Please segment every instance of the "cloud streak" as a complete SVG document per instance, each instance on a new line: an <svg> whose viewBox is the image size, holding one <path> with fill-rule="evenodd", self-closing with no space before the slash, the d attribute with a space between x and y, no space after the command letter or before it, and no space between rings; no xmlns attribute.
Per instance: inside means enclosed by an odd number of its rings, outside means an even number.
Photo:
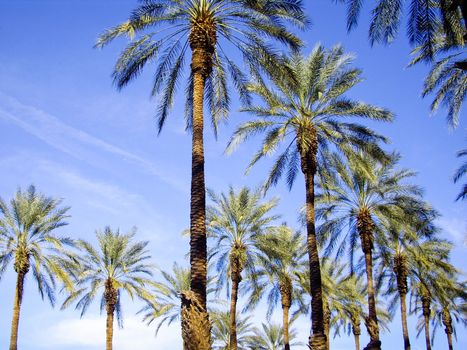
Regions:
<svg viewBox="0 0 467 350"><path fill-rule="evenodd" d="M162 171L162 167L142 157L96 137L86 132L71 126L65 123L58 118L44 111L31 106L25 105L14 98L6 95L0 92L0 118L15 125L30 134L41 140L50 146L73 157L99 167L99 161L95 162L96 156L96 151L112 155L139 167L144 171L159 178L161 180L181 192L188 193L188 187L185 183Z"/></svg>

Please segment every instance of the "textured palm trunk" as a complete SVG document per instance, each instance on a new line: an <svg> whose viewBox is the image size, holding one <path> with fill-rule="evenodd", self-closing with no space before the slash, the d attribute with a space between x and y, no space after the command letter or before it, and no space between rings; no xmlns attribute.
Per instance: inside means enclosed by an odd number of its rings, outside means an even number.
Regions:
<svg viewBox="0 0 467 350"><path fill-rule="evenodd" d="M311 350L323 350L327 349L327 343L324 331L323 303L322 294L322 285L320 269L320 265L315 225L315 208L314 177L317 171L316 156L318 147L317 138L315 130L311 129L308 133L307 137L313 138L312 145L305 148L306 143L301 141L301 134L297 138L297 145L301 158L301 169L304 175L306 190L306 215L307 237L307 247L309 259L311 302L311 310L312 334L309 339L309 346Z"/></svg>
<svg viewBox="0 0 467 350"><path fill-rule="evenodd" d="M113 284L110 278L106 280L105 286L104 297L106 305L106 312L107 316L106 321L106 350L112 350L113 344L113 330L114 316L115 310L118 300L118 293Z"/></svg>
<svg viewBox="0 0 467 350"><path fill-rule="evenodd" d="M12 321L10 341L10 345L9 350L17 350L18 331L19 325L21 305L23 297L24 284L24 280L27 272L19 271L17 274L17 280L14 301L13 316Z"/></svg>
<svg viewBox="0 0 467 350"><path fill-rule="evenodd" d="M360 321L361 320L357 317L352 317L352 332L354 336L355 346L356 350L360 350L360 338L359 338L361 334Z"/></svg>
<svg viewBox="0 0 467 350"><path fill-rule="evenodd" d="M442 316L442 321L445 327L445 332L447 336L449 350L453 350L453 343L452 336L453 332L452 319L450 314L448 310L444 308Z"/></svg>
<svg viewBox="0 0 467 350"><path fill-rule="evenodd" d="M283 315L283 326L284 350L290 350L290 346L289 323L289 313L292 302L292 298L293 288L291 281L288 279L284 279L280 284L281 303L282 307Z"/></svg>
<svg viewBox="0 0 467 350"><path fill-rule="evenodd" d="M197 307L190 311L197 312L207 321L201 323L207 325L208 329L198 330L200 336L208 338L207 344L210 344L210 336L209 317L206 304L207 266L206 208L206 197L204 163L204 103L205 83L212 71L212 58L216 41L216 29L214 23L207 18L206 22L193 24L189 38L190 46L192 53L191 71L193 78L193 108L192 131L192 168L191 191L190 220L190 253L191 281L190 288L197 300ZM210 345L206 347L210 350Z"/></svg>
<svg viewBox="0 0 467 350"><path fill-rule="evenodd" d="M107 305L107 309L106 330L106 350L112 350L113 345L113 332L114 314L115 306L113 305Z"/></svg>
<svg viewBox="0 0 467 350"><path fill-rule="evenodd" d="M429 325L430 315L431 299L428 295L423 295L421 299L422 299L422 310L424 319L425 331L425 336L426 348L427 350L431 350L431 343Z"/></svg>
<svg viewBox="0 0 467 350"><path fill-rule="evenodd" d="M406 298L406 293L400 293L401 314L402 326L404 342L404 349L406 350L410 350L411 346L410 345L410 341L408 332L407 319Z"/></svg>
<svg viewBox="0 0 467 350"><path fill-rule="evenodd" d="M407 258L405 254L401 252L397 252L394 257L394 267L393 269L396 276L398 291L400 299L401 314L402 328L403 332L404 348L406 350L410 350L410 341L408 332L407 319L406 297L408 292L408 284L407 280L408 272L408 265Z"/></svg>
<svg viewBox="0 0 467 350"><path fill-rule="evenodd" d="M241 273L237 271L234 272L236 273L232 273L232 287L230 307L230 322L229 345L229 350L238 350L237 335L237 328L236 315L238 296L238 290L239 284L241 280Z"/></svg>
<svg viewBox="0 0 467 350"><path fill-rule="evenodd" d="M372 253L373 245L373 234L374 224L367 209L362 209L359 213L357 219L357 228L360 236L362 248L364 254L367 279L367 283L368 305L369 309L368 316L365 322L370 338L370 341L364 349L365 350L381 350L381 342L379 336L379 328L376 309L375 291L374 287L373 274Z"/></svg>
<svg viewBox="0 0 467 350"><path fill-rule="evenodd" d="M323 304L324 314L324 329L326 337L326 346L328 350L330 347L330 324L331 316L328 302L325 299Z"/></svg>

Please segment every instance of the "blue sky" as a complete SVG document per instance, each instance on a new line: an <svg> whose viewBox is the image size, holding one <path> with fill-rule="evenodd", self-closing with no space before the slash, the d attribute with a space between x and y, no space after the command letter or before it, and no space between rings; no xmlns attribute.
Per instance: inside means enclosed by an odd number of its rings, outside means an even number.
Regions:
<svg viewBox="0 0 467 350"><path fill-rule="evenodd" d="M157 136L155 121L155 101L149 98L152 73L150 66L139 79L119 93L111 84L111 69L124 40L101 51L92 48L98 34L108 27L124 20L137 1L27 1L0 0L0 7L0 197L9 199L16 189L34 183L43 193L63 198L64 204L72 206L70 224L62 233L94 241L94 230L109 225L126 230L137 225L139 238L149 240L154 263L168 270L174 261L184 262L189 242L180 234L189 224L190 137L184 131L182 95L178 97L171 117L161 135ZM429 99L420 99L421 83L426 72L425 66L407 69L409 48L403 35L388 47L370 47L367 40L367 7L359 28L350 34L346 32L344 7L327 0L307 1L307 10L313 22L312 28L301 36L307 44L306 53L319 41L327 47L339 43L357 56L355 64L363 70L365 81L350 92L353 97L391 109L397 116L393 124L373 126L392 140L391 147L400 151L403 157L401 165L419 172L415 182L426 189L426 197L443 215L439 222L444 236L454 242L453 262L461 269L466 270L466 247L461 243L467 228L465 217L466 203L453 202L460 187L452 184L452 175L459 163L454 153L466 145L465 107L461 112L461 124L457 130L448 130L442 110L430 118ZM104 321L95 305L81 321L74 310L60 311L41 301L32 282L27 280L20 329L20 345L22 350L53 349L100 349L104 343ZM249 117L237 112L238 106L234 105L228 124L222 127L217 141L206 131L206 185L218 191L226 189L229 184L256 186L262 181L271 162L264 161L245 177L244 170L251 156L255 142L244 145L230 157L223 154L226 143L236 126ZM166 348L181 349L178 325L161 331L158 337L134 315L140 305L129 302L125 310L125 328L116 332L115 348L120 350ZM0 348L8 344L13 296L14 275L10 269L0 283ZM278 211L291 225L296 225L297 210L303 202L302 182L300 178L290 193L283 183L269 193L281 199ZM390 332L382 335L384 348L403 347L400 326L396 316ZM302 341L306 340L310 322L304 318L296 322ZM415 339L414 320L410 320L413 349L423 349L424 339ZM335 339L333 349L347 349L354 345L350 339ZM444 331L439 331L434 348L445 347ZM460 331L456 348L467 347L467 336ZM255 314L256 321L264 320L261 307Z"/></svg>

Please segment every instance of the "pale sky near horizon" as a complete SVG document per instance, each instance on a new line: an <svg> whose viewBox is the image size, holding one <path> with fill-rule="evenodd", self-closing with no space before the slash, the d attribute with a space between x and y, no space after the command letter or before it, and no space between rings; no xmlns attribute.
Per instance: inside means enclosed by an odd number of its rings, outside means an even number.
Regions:
<svg viewBox="0 0 467 350"><path fill-rule="evenodd" d="M120 41L102 50L92 49L96 38L103 30L126 19L136 1L85 0L53 1L0 0L0 196L8 200L20 185L23 189L33 182L45 194L63 198L64 204L71 206L69 225L60 231L65 234L94 241L94 231L108 225L125 231L137 225L139 240L149 240L154 262L163 269L170 269L174 261L187 265L188 240L180 235L189 223L190 137L184 130L183 113L184 95L178 94L175 107L161 135L157 136L155 121L155 102L149 98L153 67L147 67L140 78L119 93L112 85L110 74L118 53L125 41ZM452 175L461 162L454 155L466 145L466 109L461 110L461 125L455 130L448 130L442 110L430 118L429 99L420 98L422 80L428 68L421 66L408 69L409 51L403 25L400 37L391 46L371 48L367 40L368 23L363 15L359 28L350 34L346 32L344 7L329 0L315 0L307 2L307 11L313 23L310 30L300 35L307 44L304 52L309 53L317 41L328 47L341 42L346 49L356 55L355 65L363 70L365 80L349 94L357 99L388 108L396 114L396 121L388 125L372 124L374 128L392 139L391 147L402 154L401 166L417 171L416 183L424 188L426 197L442 215L439 221L443 237L455 242L452 262L463 271L467 270L466 247L462 242L467 231L466 202L454 202L460 186L452 184ZM97 301L81 321L78 311L53 309L40 299L32 280L28 278L20 323L20 350L60 349L69 350L100 350L105 342L104 317L99 315ZM234 103L228 124L221 127L218 141L206 127L206 184L217 191L226 190L229 185L255 187L261 183L271 162L262 162L245 177L244 171L256 146L256 141L243 145L233 155L224 156L224 148L235 127L249 117L238 112L238 106ZM125 329L115 331L115 350L181 349L178 323L163 329L154 338L154 327L146 327L135 313L142 304L129 302L124 305ZM302 180L298 179L290 193L283 182L269 192L269 197L278 196L281 202L277 210L289 224L298 228L297 211L304 201ZM15 277L11 267L0 283L0 349L6 348L9 338ZM397 314L389 332L382 333L383 349L394 349L403 347L399 318ZM424 339L415 337L416 318L409 320L412 350L424 349ZM302 342L306 342L310 325L308 318L302 317L295 324ZM354 348L352 336L331 340L333 350ZM459 328L456 349L467 348L466 329ZM442 328L436 335L435 349L448 348ZM257 323L265 320L264 306L254 312ZM366 344L368 338L364 333L360 344Z"/></svg>

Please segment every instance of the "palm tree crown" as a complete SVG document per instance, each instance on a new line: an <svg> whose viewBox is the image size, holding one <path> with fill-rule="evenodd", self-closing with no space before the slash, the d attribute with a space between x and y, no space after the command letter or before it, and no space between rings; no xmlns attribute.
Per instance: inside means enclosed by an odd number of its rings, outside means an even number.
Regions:
<svg viewBox="0 0 467 350"><path fill-rule="evenodd" d="M227 79L231 76L233 84L238 90L242 99L248 100L244 87L247 77L233 59L226 54L234 47L237 48L250 67L258 69L259 59L276 55L267 43L267 39L274 39L294 49L301 47L301 41L286 28L285 23L290 23L303 28L307 23L300 0L288 1L283 0L267 1L232 0L145 0L142 5L135 9L127 21L102 33L95 46L102 47L118 37L127 35L132 41L121 54L115 66L113 74L114 81L118 88L122 88L139 75L146 64L157 59L157 64L152 93L153 97L162 94L158 111L159 121L159 131L163 126L172 103L182 73L189 48L194 52L201 46L209 52L202 63L206 79L206 101L213 118L213 126L216 126L218 119L226 116L230 101ZM187 89L187 116L191 116L193 99L193 70ZM189 117L188 124L192 124Z"/></svg>
<svg viewBox="0 0 467 350"><path fill-rule="evenodd" d="M79 271L77 275L76 288L66 299L62 306L62 310L76 301L76 309L81 309L82 317L94 299L99 295L101 300L100 304L101 312L105 309L107 313L107 350L112 349L113 319L115 312L119 326L123 327L122 312L122 292L126 292L132 300L136 297L145 300L150 300L152 296L148 288L152 283L153 266L147 262L150 257L147 248L148 242L134 242L135 230L123 235L119 230L114 231L108 226L102 231L96 232L98 248L94 248L91 244L83 240L77 241L77 246L80 250L77 260L79 264Z"/></svg>
<svg viewBox="0 0 467 350"><path fill-rule="evenodd" d="M17 279L10 345L10 350L16 350L19 324L20 310L23 294L25 277L31 269L40 294L42 298L47 297L51 304L55 303L56 278L63 284L67 290L71 290L73 286L70 267L65 258L67 253L62 249L66 246L72 246L73 242L70 238L57 236L54 231L66 225L68 207L61 207L61 200L46 196L37 192L35 187L31 185L25 192L19 189L8 205L1 197L0 200L0 280L3 273L12 261L14 269L17 274Z"/></svg>

